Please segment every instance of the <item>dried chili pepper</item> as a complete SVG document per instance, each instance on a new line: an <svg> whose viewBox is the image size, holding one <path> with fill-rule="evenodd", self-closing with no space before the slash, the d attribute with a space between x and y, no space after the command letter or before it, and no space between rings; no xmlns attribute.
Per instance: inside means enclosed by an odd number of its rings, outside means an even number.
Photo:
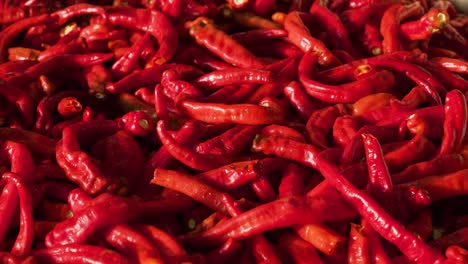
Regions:
<svg viewBox="0 0 468 264"><path fill-rule="evenodd" d="M134 135L139 136L145 136L153 132L155 128L155 124L153 118L146 112L141 110L139 111L131 111L122 116L121 121L122 121L124 130Z"/></svg>
<svg viewBox="0 0 468 264"><path fill-rule="evenodd" d="M464 95L461 91L457 90L453 90L448 92L445 100L445 118L443 128L444 128L444 132L440 148L438 155L450 154L459 151L462 146L465 136L467 127L468 117L467 103Z"/></svg>
<svg viewBox="0 0 468 264"><path fill-rule="evenodd" d="M108 263L125 264L129 263L129 260L118 253L112 250L105 248L97 246L87 245L63 245L50 248L41 249L33 253L35 257L39 262L56 263L84 263L95 262Z"/></svg>

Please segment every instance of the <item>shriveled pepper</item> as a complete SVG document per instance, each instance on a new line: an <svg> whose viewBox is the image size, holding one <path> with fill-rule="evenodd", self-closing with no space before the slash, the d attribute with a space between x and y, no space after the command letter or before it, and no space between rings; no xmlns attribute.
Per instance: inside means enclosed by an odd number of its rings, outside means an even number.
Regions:
<svg viewBox="0 0 468 264"><path fill-rule="evenodd" d="M35 257L39 262L52 263L72 263L83 264L93 262L107 263L124 264L128 264L129 260L120 254L112 250L105 248L97 246L89 245L63 245L50 248L41 249L33 253Z"/></svg>

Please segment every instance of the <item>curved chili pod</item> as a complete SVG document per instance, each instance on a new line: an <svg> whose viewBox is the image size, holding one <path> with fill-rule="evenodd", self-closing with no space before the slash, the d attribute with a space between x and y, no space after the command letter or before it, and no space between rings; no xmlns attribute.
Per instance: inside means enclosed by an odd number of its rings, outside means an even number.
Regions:
<svg viewBox="0 0 468 264"><path fill-rule="evenodd" d="M318 56L318 63L322 65L330 65L336 63L336 59L331 51L327 48L323 42L311 36L310 32L304 23L301 17L301 12L293 11L288 14L285 19L284 23L284 27L287 32L288 30L288 39L302 50L303 52L317 54Z"/></svg>
<svg viewBox="0 0 468 264"><path fill-rule="evenodd" d="M313 68L314 63L317 59L315 55L307 52L303 57L300 62L298 71L299 79L307 93L311 96L326 102L337 103L347 103L356 101L362 97L370 94L387 90L393 87L395 81L392 73L388 71L383 70L368 74L352 82L339 85L331 85L320 83L313 79L311 71Z"/></svg>
<svg viewBox="0 0 468 264"><path fill-rule="evenodd" d="M104 8L100 6L93 5L85 3L79 3L74 5L68 6L52 13L50 17L57 17L58 19L58 24L61 25L65 24L67 21L76 16L87 15L93 14L101 16L101 17L106 18L106 12Z"/></svg>
<svg viewBox="0 0 468 264"><path fill-rule="evenodd" d="M442 155L449 154L459 151L462 147L466 132L467 128L468 116L468 109L466 98L462 92L458 90L453 90L447 93L445 104L445 118L443 126L444 133L442 139L440 149L438 155Z"/></svg>
<svg viewBox="0 0 468 264"><path fill-rule="evenodd" d="M126 264L130 263L129 260L124 257L118 253L112 250L105 248L96 246L88 245L63 245L50 248L41 249L33 253L35 257L40 263L55 263L59 264L74 263L78 264L95 263L103 263Z"/></svg>
<svg viewBox="0 0 468 264"><path fill-rule="evenodd" d="M107 9L108 20L115 26L122 26L131 29L141 30L149 33L158 40L159 48L152 60L156 64L163 64L173 57L178 46L178 37L176 29L168 17L161 12L155 9L125 8L113 7Z"/></svg>

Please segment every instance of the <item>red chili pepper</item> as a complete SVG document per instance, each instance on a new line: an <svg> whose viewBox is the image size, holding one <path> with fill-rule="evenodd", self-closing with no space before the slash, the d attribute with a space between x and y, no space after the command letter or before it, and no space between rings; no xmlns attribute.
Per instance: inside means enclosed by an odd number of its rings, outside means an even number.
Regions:
<svg viewBox="0 0 468 264"><path fill-rule="evenodd" d="M215 155L204 155L199 153L195 151L190 147L184 146L179 143L172 137L170 135L166 129L163 121L159 121L157 125L157 132L160 139L163 144L168 152L175 158L180 161L184 164L192 168L203 171L211 169L222 166L229 163L229 158L223 156Z"/></svg>
<svg viewBox="0 0 468 264"><path fill-rule="evenodd" d="M105 263L125 264L129 263L129 260L118 253L112 250L105 248L97 246L91 245L62 245L50 248L46 248L38 250L34 252L34 256L39 262L44 263L60 263L58 264L72 263L83 264L92 262Z"/></svg>
<svg viewBox="0 0 468 264"><path fill-rule="evenodd" d="M338 85L332 85L320 83L311 76L315 75L312 73L317 57L311 53L306 53L301 60L298 70L299 79L308 94L316 98L326 102L337 103L344 103L353 102L364 96L378 92L382 92L393 87L395 81L392 73L388 71L383 70L368 74L352 82Z"/></svg>
<svg viewBox="0 0 468 264"><path fill-rule="evenodd" d="M392 209L392 205L393 189L392 180L389 171L385 162L383 153L377 138L369 134L361 134L363 139L366 156L367 163L369 174L369 180L368 187L369 195L375 199L381 206Z"/></svg>
<svg viewBox="0 0 468 264"><path fill-rule="evenodd" d="M102 7L89 4L85 3L78 3L80 4L75 4L58 10L51 14L51 17L59 19L58 20L58 24L61 25L65 24L68 20L77 16L88 15L92 14L102 16L100 17L106 18L106 12L104 8Z"/></svg>
<svg viewBox="0 0 468 264"><path fill-rule="evenodd" d="M254 44L259 41L263 41L267 40L270 41L274 39L280 38L287 37L288 33L285 30L276 28L274 29L258 29L241 32L235 33L230 35L233 39L241 44L245 45L248 44Z"/></svg>
<svg viewBox="0 0 468 264"><path fill-rule="evenodd" d="M150 34L158 40L159 49L152 59L151 57L152 66L153 64L159 65L164 63L171 59L177 49L178 43L177 31L171 21L161 12L157 10L132 8L125 8L113 7L107 9L107 15L109 20L113 25L125 27L131 29L144 31Z"/></svg>
<svg viewBox="0 0 468 264"><path fill-rule="evenodd" d="M129 226L125 224L120 224L107 229L104 233L104 237L109 244L121 252L125 255L130 259L136 260L140 263L157 263L163 261L162 257L155 246L146 238L135 230Z"/></svg>
<svg viewBox="0 0 468 264"><path fill-rule="evenodd" d="M281 181L279 187L279 197L282 198L291 196L302 195L304 190L304 184L305 178L307 174L307 170L295 164L289 164L284 170L282 174Z"/></svg>
<svg viewBox="0 0 468 264"><path fill-rule="evenodd" d="M122 116L121 122L123 123L123 129L133 135L138 136L144 136L148 135L153 132L155 128L155 124L153 118L145 111L131 111Z"/></svg>
<svg viewBox="0 0 468 264"><path fill-rule="evenodd" d="M6 179L14 183L16 187L19 199L20 217L20 227L18 235L15 241L11 250L12 254L20 258L27 257L30 253L33 241L34 227L32 200L30 192L28 188L21 178L17 174L9 172L3 174L2 178Z"/></svg>
<svg viewBox="0 0 468 264"><path fill-rule="evenodd" d="M443 199L460 196L466 195L468 191L468 177L466 176L468 171L467 168L459 171L454 172L443 175L435 175L415 180L404 184L397 188L415 186L422 189L428 191L430 196L432 200L437 201Z"/></svg>
<svg viewBox="0 0 468 264"><path fill-rule="evenodd" d="M229 261L236 254L240 247L240 242L236 241L233 239L228 239L219 247L213 250L212 250L206 254L206 259L207 263L224 263Z"/></svg>
<svg viewBox="0 0 468 264"><path fill-rule="evenodd" d="M86 242L95 232L104 228L118 224L125 223L131 219L135 218L138 206L136 200L129 198L122 197L114 195L108 193L104 193L89 201L85 208L87 210L81 210L77 212L70 218L57 224L52 232L47 235L45 242L47 247L51 248L63 246L69 246Z"/></svg>
<svg viewBox="0 0 468 264"><path fill-rule="evenodd" d="M114 55L105 53L94 53L89 54L66 54L58 56L53 57L49 59L39 63L29 68L24 72L14 76L13 76L7 80L14 84L22 84L34 81L36 79L41 75L45 75L51 73L64 69L73 69L87 67L92 65L101 63L112 59Z"/></svg>
<svg viewBox="0 0 468 264"><path fill-rule="evenodd" d="M118 131L118 127L116 123L112 121L89 121L75 124L68 127L63 130L62 138L57 145L56 152L58 164L64 169L69 179L81 186L81 188L90 194L97 194L105 190L114 191L118 188L117 179L108 178L97 166L88 154L81 150L81 146L89 146L93 140L111 135Z"/></svg>
<svg viewBox="0 0 468 264"><path fill-rule="evenodd" d="M65 54L77 54L83 52L83 48L81 44L77 41L69 41L71 42L60 44L56 44L47 48L39 53L37 59L39 62L43 62L48 60L56 56L61 56Z"/></svg>
<svg viewBox="0 0 468 264"><path fill-rule="evenodd" d="M436 157L430 160L412 164L407 167L402 171L398 173L392 175L392 182L396 184L409 182L424 178L429 176L436 175L441 175L451 173L466 168L466 163L465 159L462 155L455 153L452 154L444 155Z"/></svg>
<svg viewBox="0 0 468 264"><path fill-rule="evenodd" d="M35 104L33 101L32 95L24 89L20 89L17 85L11 85L2 81L0 83L0 94L4 97L10 102L17 107L20 113L21 118L21 122L24 127L30 127L33 122L33 113L34 109L33 108Z"/></svg>
<svg viewBox="0 0 468 264"><path fill-rule="evenodd" d="M312 113L307 121L306 126L306 130L309 142L322 149L326 149L328 145L327 139L327 135L331 130L336 119L341 115L340 106L339 105L335 105L322 108L317 110Z"/></svg>
<svg viewBox="0 0 468 264"><path fill-rule="evenodd" d="M134 43L132 47L128 49L128 51L113 64L111 68L112 75L117 78L120 78L137 69L140 68L139 64L139 60L144 48L150 44L150 36L147 32L144 36Z"/></svg>
<svg viewBox="0 0 468 264"><path fill-rule="evenodd" d="M132 95L127 93L119 93L114 99L117 101L113 102L122 113L127 113L131 111L143 111L147 112L154 120L156 117L155 111L154 107L147 104L135 96Z"/></svg>
<svg viewBox="0 0 468 264"><path fill-rule="evenodd" d="M297 235L312 245L318 250L326 255L331 256L335 254L339 248L345 244L346 238L324 224L308 224L302 226L294 227L294 230Z"/></svg>
<svg viewBox="0 0 468 264"><path fill-rule="evenodd" d="M446 263L450 264L452 263L454 264L458 262L466 262L468 259L468 250L465 249L460 246L456 245L452 245L448 247L445 253L447 258L447 259Z"/></svg>
<svg viewBox="0 0 468 264"><path fill-rule="evenodd" d="M41 219L45 219L49 221L61 221L66 219L69 218L71 213L69 205L65 203L52 202L47 200L44 200L41 204L38 210L40 210L40 215Z"/></svg>
<svg viewBox="0 0 468 264"><path fill-rule="evenodd" d="M10 224L14 217L15 216L19 201L18 191L16 185L13 181L8 181L3 187L2 192L0 196L0 236L5 238L7 233L9 230ZM3 251L6 242L2 239L0 242L0 247Z"/></svg>
<svg viewBox="0 0 468 264"><path fill-rule="evenodd" d="M465 74L468 73L468 63L465 61L460 59L447 57L435 57L430 59L431 61L436 63L442 66L452 72Z"/></svg>
<svg viewBox="0 0 468 264"><path fill-rule="evenodd" d="M288 256L288 260L294 263L309 264L316 263L320 264L325 263L320 257L312 245L301 239L298 236L291 233L285 233L279 238L278 243L278 247Z"/></svg>
<svg viewBox="0 0 468 264"><path fill-rule="evenodd" d="M281 27L273 21L272 21L262 16L257 15L250 12L233 12L232 15L236 23L243 27L247 28L272 29L277 29Z"/></svg>
<svg viewBox="0 0 468 264"><path fill-rule="evenodd" d="M319 1L314 1L309 10L309 12L317 21L327 33L331 43L330 44L334 49L343 50L349 53L352 57L356 57L357 53L351 41L347 30L338 15L330 10Z"/></svg>
<svg viewBox="0 0 468 264"><path fill-rule="evenodd" d="M220 70L211 72L203 75L194 81L194 84L200 87L206 91L212 91L220 87L228 85L243 84L264 84L268 83L272 80L271 73L272 72L260 70L250 69L233 68L233 69Z"/></svg>
<svg viewBox="0 0 468 264"><path fill-rule="evenodd" d="M237 125L232 128L221 134L206 141L200 143L195 147L197 152L202 153L200 154L217 155L234 156L242 152L246 147L250 145L252 140L255 136L255 135L259 130L259 126L251 126Z"/></svg>
<svg viewBox="0 0 468 264"><path fill-rule="evenodd" d="M200 17L190 23L189 33L199 45L203 46L222 59L230 64L244 68L265 68L265 64L257 58L245 48L230 37L229 35L215 27L214 22L204 17Z"/></svg>
<svg viewBox="0 0 468 264"><path fill-rule="evenodd" d="M193 199L210 208L215 211L220 212L226 215L229 215L228 211L225 207L223 202L224 196L228 194L226 194L221 192L191 176L177 171L172 171L159 169L155 169L154 173L154 177L151 181L152 184L156 184L185 194Z"/></svg>
<svg viewBox="0 0 468 264"><path fill-rule="evenodd" d="M255 235L246 241L250 251L254 258L256 263L260 263L268 264L266 263L278 264L282 263L277 253L276 252L276 248L262 235Z"/></svg>
<svg viewBox="0 0 468 264"><path fill-rule="evenodd" d="M344 177L336 166L326 159L320 156L317 149L307 144L294 143L300 145L292 151L290 149L292 144L292 140L282 140L274 139L264 138L254 141L253 151L261 151L267 154L275 154L281 157L300 162L306 165L314 168L320 171L330 184L335 188L357 209L364 219L368 219L372 226L380 235L396 245L409 259L431 263L438 263L443 261L443 257L409 232L397 221L391 217L369 197L364 193L359 190Z"/></svg>
<svg viewBox="0 0 468 264"><path fill-rule="evenodd" d="M432 8L417 20L404 23L400 25L399 34L404 38L411 41L422 40L428 39L435 33L445 26L449 18L448 13L442 10L436 8Z"/></svg>
<svg viewBox="0 0 468 264"><path fill-rule="evenodd" d="M17 36L24 31L34 26L43 24L47 24L52 22L55 20L48 14L39 15L22 19L14 23L3 29L0 38L0 63L3 63L7 61L7 50L9 46Z"/></svg>
<svg viewBox="0 0 468 264"><path fill-rule="evenodd" d="M34 167L35 167L33 158L28 148L23 144L12 141L5 141L2 145L1 149L7 156L10 162L10 171L18 175L25 183L30 184L35 180L33 175Z"/></svg>
<svg viewBox="0 0 468 264"><path fill-rule="evenodd" d="M363 220L361 223L361 231L363 236L367 238L369 247L368 251L369 257L371 263L387 264L391 263L389 258L381 242L379 235L372 227L368 221Z"/></svg>
<svg viewBox="0 0 468 264"><path fill-rule="evenodd" d="M185 250L174 237L161 229L151 225L142 225L140 224L135 227L135 229L156 245L161 252L167 262L171 262L176 263L183 262L188 260L188 254Z"/></svg>
<svg viewBox="0 0 468 264"><path fill-rule="evenodd" d="M363 121L359 117L348 115L343 115L345 116L340 116L336 118L333 125L332 132L334 144L344 149L347 145L357 134L359 130L363 125Z"/></svg>
<svg viewBox="0 0 468 264"><path fill-rule="evenodd" d="M34 132L21 129L9 128L2 127L0 130L0 141L5 141L9 140L14 141L18 143L24 144L33 154L46 158L51 158L55 156L55 150L56 140L50 138L41 134Z"/></svg>
<svg viewBox="0 0 468 264"><path fill-rule="evenodd" d="M72 97L66 97L61 99L57 106L57 110L59 114L66 118L67 118L80 114L81 110L82 110L82 106L78 98Z"/></svg>
<svg viewBox="0 0 468 264"><path fill-rule="evenodd" d="M351 224L351 228L349 236L348 253L348 263L355 264L370 264L369 249L369 242L367 238L362 233L362 227L356 224Z"/></svg>
<svg viewBox="0 0 468 264"><path fill-rule="evenodd" d="M445 100L445 119L443 127L444 128L444 132L440 148L438 155L443 155L452 153L457 152L461 149L465 136L467 127L468 117L467 103L464 95L461 91L457 90L453 90L448 92Z"/></svg>
<svg viewBox="0 0 468 264"><path fill-rule="evenodd" d="M280 125L270 125L263 128L260 133L260 136L264 137L267 136L279 136L294 139L300 142L305 142L305 138L301 132L291 127Z"/></svg>
<svg viewBox="0 0 468 264"><path fill-rule="evenodd" d="M425 209L416 216L406 227L407 229L413 233L418 235L423 241L426 241L432 237L433 231L432 211L430 208L426 208L428 209Z"/></svg>
<svg viewBox="0 0 468 264"><path fill-rule="evenodd" d="M228 105L219 103L207 103L197 102L190 99L179 99L177 103L177 108L185 115L197 120L209 123L229 123L249 125L256 125L278 123L284 120L283 114L269 105L239 104Z"/></svg>
<svg viewBox="0 0 468 264"><path fill-rule="evenodd" d="M40 51L34 49L21 47L11 47L13 48L8 48L8 60L11 61L31 60L33 61L37 60Z"/></svg>
<svg viewBox="0 0 468 264"><path fill-rule="evenodd" d="M294 81L283 87L283 92L285 96L289 99L291 104L301 117L306 121L314 111L317 110L317 106L315 106L315 102L312 101L305 92L302 86L298 82Z"/></svg>
<svg viewBox="0 0 468 264"><path fill-rule="evenodd" d="M177 72L169 69L163 72L161 80L161 84L163 88L163 92L167 97L173 101L175 101L177 97L181 94L186 94L191 97L197 99L201 99L205 98L205 97L199 88L186 81L182 80Z"/></svg>
<svg viewBox="0 0 468 264"><path fill-rule="evenodd" d="M293 11L286 16L284 23L284 27L287 32L288 30L288 39L297 46L304 52L307 53L311 52L312 53L317 54L317 60L319 64L324 65L329 65L336 64L336 59L330 50L326 47L324 43L317 39L312 36L303 21L301 12Z"/></svg>
<svg viewBox="0 0 468 264"><path fill-rule="evenodd" d="M374 56L381 55L383 52L382 42L382 38L380 34L378 26L373 23L366 23L364 26L364 31L361 37L361 41L363 42L363 46L365 47L368 54Z"/></svg>
<svg viewBox="0 0 468 264"><path fill-rule="evenodd" d="M424 12L423 8L420 3L416 1L408 5L396 4L391 5L383 14L381 21L380 27L380 31L383 37L382 45L384 53L391 53L397 51L402 50L401 42L399 36L400 30L400 26L401 22L409 17L416 15L420 15Z"/></svg>
<svg viewBox="0 0 468 264"><path fill-rule="evenodd" d="M303 196L286 198L261 205L254 208L239 215L221 222L215 226L197 235L187 235L180 238L182 242L195 246L207 246L213 244L218 244L229 238L240 239L246 238L268 230L296 225L304 224L317 223L323 221L334 221L347 219L355 214L349 207L331 202L328 202L322 199Z"/></svg>
<svg viewBox="0 0 468 264"><path fill-rule="evenodd" d="M468 243L468 227L464 227L444 235L430 242L430 245L436 249L442 251L446 251L450 246L455 245L459 245L465 248Z"/></svg>

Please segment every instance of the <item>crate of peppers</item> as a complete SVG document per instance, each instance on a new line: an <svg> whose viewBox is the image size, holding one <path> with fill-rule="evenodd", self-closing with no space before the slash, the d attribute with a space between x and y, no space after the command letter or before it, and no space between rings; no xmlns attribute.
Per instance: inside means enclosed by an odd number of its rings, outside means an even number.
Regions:
<svg viewBox="0 0 468 264"><path fill-rule="evenodd" d="M83 1L0 0L0 264L87 263L261 263L460 264L468 262L468 18L453 2L442 0L112 0Z"/></svg>

